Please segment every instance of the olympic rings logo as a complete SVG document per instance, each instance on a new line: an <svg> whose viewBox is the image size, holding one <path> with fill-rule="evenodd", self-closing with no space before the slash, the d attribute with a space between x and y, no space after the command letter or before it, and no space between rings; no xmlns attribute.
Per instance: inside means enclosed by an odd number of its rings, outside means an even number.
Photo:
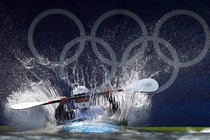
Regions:
<svg viewBox="0 0 210 140"><path fill-rule="evenodd" d="M41 64L45 65L44 61L45 62L50 60L42 61L46 59L40 55L36 49L34 44L33 37L34 31L38 23L44 18L50 15L57 14L63 15L73 20L76 24L80 32L80 36L72 40L65 45L57 62L50 62L51 65L67 65L76 61L84 50L85 44L86 41L90 41L92 49L95 54L100 61L110 66L111 66L110 78L112 78L115 72L118 67L122 67L128 59L129 54L133 48L140 44L142 44L140 51L144 52L147 47L148 41L152 41L154 45L154 49L162 60L169 65L175 67L171 77L165 84L161 86L157 92L161 92L165 90L172 85L176 78L179 72L179 68L192 66L201 61L205 56L209 49L210 43L210 33L209 28L207 24L203 18L197 14L191 11L187 10L178 10L172 11L166 14L162 17L160 19L156 24L154 30L154 34L149 36L146 26L142 20L135 14L130 11L121 9L113 10L106 13L97 19L92 28L90 35L86 35L85 30L80 20L72 13L68 11L60 9L51 9L46 11L45 11L37 16L32 22L29 28L28 35L28 41L29 47L31 51L34 56ZM159 36L159 32L162 26L165 22L171 18L180 15L188 16L196 20L197 20L202 27L204 31L205 35L205 45L200 53L197 57L190 61L186 62L180 62L178 55L176 51L172 45L167 41L160 37ZM142 36L130 43L124 52L121 61L118 61L114 52L111 46L106 42L100 38L96 37L96 33L101 23L106 19L115 15L122 15L127 16L133 19L140 27L142 31ZM96 45L97 43L103 46L108 52L112 60L110 60L104 57L100 52ZM159 44L165 45L171 53L174 60L169 59L161 50ZM77 51L74 55L69 58L65 58L68 52L74 45L79 43L79 47Z"/></svg>

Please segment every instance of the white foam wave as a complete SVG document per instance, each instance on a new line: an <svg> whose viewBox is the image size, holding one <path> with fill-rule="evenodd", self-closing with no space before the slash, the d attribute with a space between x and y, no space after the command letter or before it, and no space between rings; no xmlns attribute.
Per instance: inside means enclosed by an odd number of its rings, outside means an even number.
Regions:
<svg viewBox="0 0 210 140"><path fill-rule="evenodd" d="M37 107L29 109L19 110L14 110L10 108L10 106L17 103L35 101L47 101L52 99L58 96L53 90L51 92L45 87L41 85L36 83L32 83L29 89L27 89L24 91L13 92L13 94L8 97L5 106L4 114L7 119L7 124L13 126L19 131L32 130L39 129L50 126L55 124L54 113L54 111L55 105L48 105L41 107Z"/></svg>

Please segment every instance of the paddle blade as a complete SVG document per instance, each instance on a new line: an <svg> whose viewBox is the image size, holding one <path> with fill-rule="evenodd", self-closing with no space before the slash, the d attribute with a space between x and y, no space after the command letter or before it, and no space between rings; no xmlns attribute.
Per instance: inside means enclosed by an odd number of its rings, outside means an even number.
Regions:
<svg viewBox="0 0 210 140"><path fill-rule="evenodd" d="M157 90L158 90L159 86L158 82L154 79L150 78L146 78L146 79L137 80L135 81L131 84L126 87L125 90L132 91L147 92L147 93L149 92L153 92Z"/></svg>
<svg viewBox="0 0 210 140"><path fill-rule="evenodd" d="M25 103L20 103L12 105L10 108L17 110L26 109L39 106L44 104L44 102L23 102Z"/></svg>

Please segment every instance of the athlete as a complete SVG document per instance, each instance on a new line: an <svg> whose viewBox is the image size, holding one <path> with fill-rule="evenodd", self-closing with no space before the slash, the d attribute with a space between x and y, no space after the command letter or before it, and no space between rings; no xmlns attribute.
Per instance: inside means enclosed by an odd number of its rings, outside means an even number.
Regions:
<svg viewBox="0 0 210 140"><path fill-rule="evenodd" d="M82 86L78 86L73 90L73 94L75 98L74 100L70 100L70 105L69 109L67 103L69 102L67 98L67 97L64 96L60 98L61 101L58 106L55 110L55 117L57 121L57 124L61 124L65 123L66 120L71 120L75 118L84 118L91 119L98 115L98 114L102 114L102 110L98 108L92 108L90 109L91 104L89 100L90 98L89 90L86 87ZM109 102L111 106L110 105L110 110L112 110L112 113L115 113L118 108L118 105L114 98L111 95L110 90L105 89L104 92L99 95L103 95ZM77 110L76 114L75 111L75 110Z"/></svg>

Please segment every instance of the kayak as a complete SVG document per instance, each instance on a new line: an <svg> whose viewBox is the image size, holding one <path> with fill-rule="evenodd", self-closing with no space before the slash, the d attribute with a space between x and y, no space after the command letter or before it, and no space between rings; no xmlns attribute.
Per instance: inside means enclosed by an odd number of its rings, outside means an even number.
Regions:
<svg viewBox="0 0 210 140"><path fill-rule="evenodd" d="M77 118L60 126L59 131L59 132L74 133L118 133L123 131L124 130L122 126L119 126L113 123L100 121L92 120L87 120L84 118Z"/></svg>

